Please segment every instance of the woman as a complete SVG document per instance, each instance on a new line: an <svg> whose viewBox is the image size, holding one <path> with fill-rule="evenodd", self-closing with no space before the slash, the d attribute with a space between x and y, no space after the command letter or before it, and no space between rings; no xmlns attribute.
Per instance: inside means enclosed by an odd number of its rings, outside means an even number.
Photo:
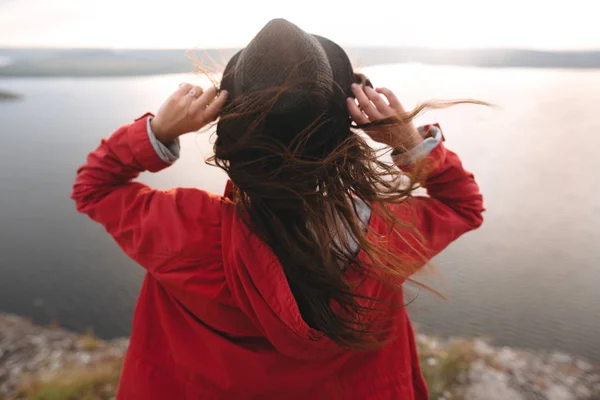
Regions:
<svg viewBox="0 0 600 400"><path fill-rule="evenodd" d="M182 85L165 103L155 117L149 114L118 130L98 147L78 171L73 194L78 209L103 225L129 256L147 270L136 309L131 339L117 398L121 399L427 399L427 390L420 372L413 333L404 307L401 285L410 275L462 234L482 224L482 198L472 175L464 170L458 157L443 146L441 130L435 125L416 129L411 120L416 112L406 112L392 91L372 88L369 81L354 72L346 53L332 41L308 34L286 20L273 20L242 50L229 61L218 89ZM223 197L195 189L154 190L132 180L142 171L156 172L170 165L179 156L178 136L198 130L218 117L213 162L227 172L230 179ZM392 148L394 165L384 164L354 127L362 127L369 137ZM411 196L411 190L419 184L427 189L428 197ZM403 184L402 176L410 178L410 185Z"/></svg>

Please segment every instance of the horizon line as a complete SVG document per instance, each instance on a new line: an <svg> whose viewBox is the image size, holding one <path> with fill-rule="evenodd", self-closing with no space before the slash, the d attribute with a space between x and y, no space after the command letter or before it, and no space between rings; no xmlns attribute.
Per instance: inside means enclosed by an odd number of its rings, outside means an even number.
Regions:
<svg viewBox="0 0 600 400"><path fill-rule="evenodd" d="M583 48L579 49L539 49L531 47L440 47L426 46L404 45L387 45L383 46L379 45L339 45L343 48L387 49L412 49L438 51L521 51L543 53L600 53L600 47L587 49ZM238 50L243 48L243 46L220 46L200 47L198 46L190 48L178 47L157 47L153 48L147 47L129 47L123 48L107 47L98 47L94 46L88 47L60 46L20 46L4 45L0 44L0 50L94 50L117 51L184 51L209 50Z"/></svg>

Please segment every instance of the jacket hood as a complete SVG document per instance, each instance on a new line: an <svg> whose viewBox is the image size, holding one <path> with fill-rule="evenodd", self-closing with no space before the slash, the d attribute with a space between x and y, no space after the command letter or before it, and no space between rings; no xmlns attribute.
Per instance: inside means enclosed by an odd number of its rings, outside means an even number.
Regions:
<svg viewBox="0 0 600 400"><path fill-rule="evenodd" d="M225 209L222 222L222 233L230 237L223 241L223 259L226 279L234 301L279 353L289 357L300 359L314 359L327 358L341 350L338 345L321 333L308 326L301 316L298 306L289 286L282 267L278 259L268 246L255 235L235 212L235 205L231 202ZM231 197L233 184L229 181L224 196Z"/></svg>

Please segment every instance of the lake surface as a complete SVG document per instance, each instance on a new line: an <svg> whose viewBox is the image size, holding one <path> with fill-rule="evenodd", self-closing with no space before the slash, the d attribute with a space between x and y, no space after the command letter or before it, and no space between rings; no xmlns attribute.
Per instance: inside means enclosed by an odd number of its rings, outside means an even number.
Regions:
<svg viewBox="0 0 600 400"><path fill-rule="evenodd" d="M486 222L482 228L461 238L435 260L438 271L437 281L445 278L444 294L449 298L445 302L423 292L409 307L411 315L424 331L446 335L487 335L502 344L538 348L561 349L600 361L600 161L600 71L506 70L405 65L368 68L364 70L376 85L392 87L408 108L430 98L475 98L492 102L497 108L466 106L423 114L419 122L439 121L444 128L447 146L460 154L466 167L475 173L486 200ZM69 196L76 169L104 136L148 111L156 111L165 97L189 76L165 76L157 77L78 79L0 79L0 89L25 95L21 101L0 103L0 311L30 316L39 323L55 323L77 330L91 329L107 338L127 334L143 271L125 256L100 227L76 212ZM194 186L217 192L223 191L225 176L219 171L202 163L211 151L208 135L191 135L184 138L182 159L173 167L158 174L144 176L142 180L157 187Z"/></svg>

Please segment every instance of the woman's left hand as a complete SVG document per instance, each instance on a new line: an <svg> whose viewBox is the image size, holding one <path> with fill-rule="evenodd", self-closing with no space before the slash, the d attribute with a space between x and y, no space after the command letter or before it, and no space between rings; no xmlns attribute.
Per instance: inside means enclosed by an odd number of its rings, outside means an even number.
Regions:
<svg viewBox="0 0 600 400"><path fill-rule="evenodd" d="M360 125L366 125L381 120L394 118L396 116L406 114L404 107L391 90L384 88L374 89L370 87L362 87L356 84L352 84L352 90L358 102L358 105L353 98L347 98L347 105L350 115L355 122ZM402 152L407 151L411 149L423 140L412 120L405 123L400 120L396 123L391 120L391 123L386 126L382 126L364 129L364 132L377 142L382 143Z"/></svg>
<svg viewBox="0 0 600 400"><path fill-rule="evenodd" d="M183 84L180 88L171 95L161 107L157 114L151 121L151 129L158 140L165 144L169 144L183 134L196 131L200 129L217 118L227 98L227 92L223 90L218 96L216 96L217 90L214 86L204 91L200 87L189 84Z"/></svg>

